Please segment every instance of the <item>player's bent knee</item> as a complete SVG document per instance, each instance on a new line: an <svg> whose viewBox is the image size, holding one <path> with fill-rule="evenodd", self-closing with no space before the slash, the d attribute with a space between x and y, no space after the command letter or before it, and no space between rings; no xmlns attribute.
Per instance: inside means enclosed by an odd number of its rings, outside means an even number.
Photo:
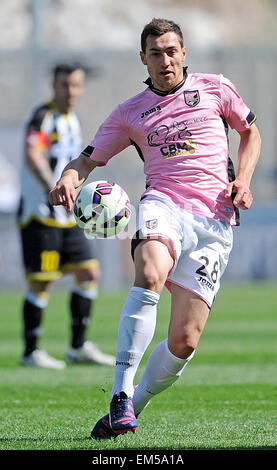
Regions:
<svg viewBox="0 0 277 470"><path fill-rule="evenodd" d="M98 281L100 278L100 270L97 266L97 268L86 269L82 269L74 272L77 281L79 284L85 282Z"/></svg>
<svg viewBox="0 0 277 470"><path fill-rule="evenodd" d="M146 289L157 291L160 291L163 287L165 280L166 276L163 275L156 267L152 265L146 264L143 268L136 276L136 280L135 284Z"/></svg>
<svg viewBox="0 0 277 470"><path fill-rule="evenodd" d="M48 293L51 287L52 283L49 281L30 281L28 284L28 288L29 292L30 292L37 295L43 295L44 293Z"/></svg>
<svg viewBox="0 0 277 470"><path fill-rule="evenodd" d="M191 357L192 353L196 350L196 348L182 344L174 344L169 347L169 348L172 353L173 354L177 357L184 359L187 359L190 355Z"/></svg>
<svg viewBox="0 0 277 470"><path fill-rule="evenodd" d="M161 282L161 277L158 271L158 270L153 267L150 268L146 266L144 270L143 271L143 276L146 284L150 287L154 286Z"/></svg>
<svg viewBox="0 0 277 470"><path fill-rule="evenodd" d="M190 356L196 349L198 345L199 339L199 335L194 335L180 330L174 335L170 335L168 342L170 351L176 356L184 359Z"/></svg>
<svg viewBox="0 0 277 470"><path fill-rule="evenodd" d="M93 268L95 269L88 270L88 279L86 280L91 281L98 281L100 278L101 272L100 274L100 269L98 268Z"/></svg>

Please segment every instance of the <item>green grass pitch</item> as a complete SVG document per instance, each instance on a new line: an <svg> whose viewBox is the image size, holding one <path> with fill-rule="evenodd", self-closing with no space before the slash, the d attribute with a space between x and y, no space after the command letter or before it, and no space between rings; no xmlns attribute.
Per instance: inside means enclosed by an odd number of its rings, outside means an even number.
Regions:
<svg viewBox="0 0 277 470"><path fill-rule="evenodd" d="M1 292L0 365L0 397L1 409L0 432L0 450L73 450L160 449L192 449L277 449L277 288L274 284L257 283L238 286L224 285L216 300L195 357L185 370L180 380L154 399L139 419L139 428L135 435L129 433L114 440L97 442L90 440L90 431L95 422L108 411L114 368L82 365L78 366L70 365L63 372L20 367L18 363L22 350L20 309L22 300L20 293ZM118 322L126 292L110 294L102 291L96 305L95 312L88 336L106 352L115 353ZM68 294L54 290L43 323L44 332L40 346L56 357L62 359L69 340L69 316L67 312ZM170 296L165 292L162 296L158 311L158 322L155 336L144 358L137 375L138 380L150 352L157 343L166 337L169 318Z"/></svg>

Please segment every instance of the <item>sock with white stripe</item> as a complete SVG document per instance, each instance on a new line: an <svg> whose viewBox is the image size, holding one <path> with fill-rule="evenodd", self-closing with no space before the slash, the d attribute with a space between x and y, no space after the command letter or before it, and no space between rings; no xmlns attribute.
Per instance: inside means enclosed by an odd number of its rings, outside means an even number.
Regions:
<svg viewBox="0 0 277 470"><path fill-rule="evenodd" d="M38 340L41 334L41 324L42 320L43 310L47 305L48 301L46 295L44 297L28 292L26 295L25 300L23 306L23 324L24 328L23 335L25 345L24 356L31 354L37 347Z"/></svg>
<svg viewBox="0 0 277 470"><path fill-rule="evenodd" d="M78 348L82 347L84 343L87 330L90 323L91 317L91 312L93 307L94 299L96 299L98 295L98 287L96 282L92 281L88 281L78 285L74 287L71 293L70 301L71 323L71 346L74 348Z"/></svg>

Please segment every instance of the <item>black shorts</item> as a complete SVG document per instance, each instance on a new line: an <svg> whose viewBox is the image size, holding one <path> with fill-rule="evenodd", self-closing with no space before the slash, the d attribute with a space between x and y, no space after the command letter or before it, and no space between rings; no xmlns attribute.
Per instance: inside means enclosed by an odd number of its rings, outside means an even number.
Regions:
<svg viewBox="0 0 277 470"><path fill-rule="evenodd" d="M92 241L86 238L83 231L77 226L69 228L59 228L45 225L33 219L29 224L21 229L21 235L23 254L23 258L27 280L34 280L49 281L59 279L65 272L71 272L77 268L91 268L97 266L98 262L94 257L92 247Z"/></svg>

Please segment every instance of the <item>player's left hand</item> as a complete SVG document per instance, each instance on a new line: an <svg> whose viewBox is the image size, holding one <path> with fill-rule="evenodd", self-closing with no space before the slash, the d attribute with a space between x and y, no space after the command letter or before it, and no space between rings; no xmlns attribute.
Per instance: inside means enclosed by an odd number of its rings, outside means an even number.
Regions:
<svg viewBox="0 0 277 470"><path fill-rule="evenodd" d="M251 206L253 201L253 197L249 187L246 183L244 183L238 179L233 180L235 181L230 182L227 186L227 188L225 194L225 198L232 197L230 196L234 193L236 194L233 200L233 204L238 208L244 210L248 210Z"/></svg>

